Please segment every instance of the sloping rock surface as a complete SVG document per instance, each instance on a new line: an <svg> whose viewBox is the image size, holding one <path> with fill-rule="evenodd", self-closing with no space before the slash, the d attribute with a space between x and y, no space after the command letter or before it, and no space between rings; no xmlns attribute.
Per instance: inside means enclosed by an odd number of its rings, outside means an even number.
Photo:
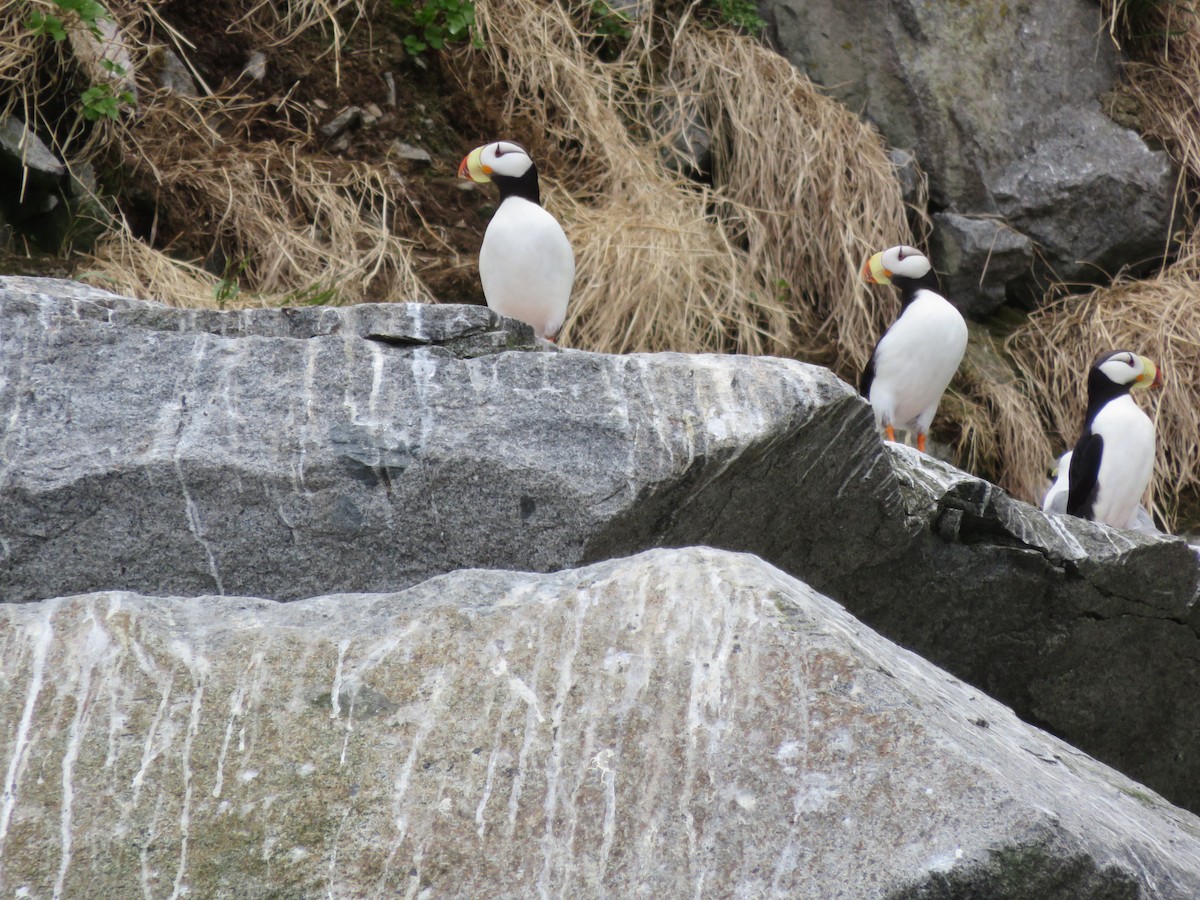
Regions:
<svg viewBox="0 0 1200 900"><path fill-rule="evenodd" d="M616 357L577 352L501 353L537 347L527 326L497 319L487 308L396 304L299 310L187 311L115 297L75 285L0 279L0 422L0 548L4 599L17 602L109 588L176 594L227 593L290 599L327 592L399 589L454 568L475 567L552 570L660 543L741 544L767 555L795 557L818 574L868 562L882 546L900 547L904 536L883 534L881 501L898 490L861 400L829 371L788 360L667 354ZM780 524L799 503L826 523L819 534ZM833 560L822 549L832 534L842 538L848 551ZM848 516L858 506L878 508L876 516Z"/></svg>
<svg viewBox="0 0 1200 900"><path fill-rule="evenodd" d="M173 310L67 285L7 280L0 287L0 595L19 602L113 588L160 595L239 594L284 599L343 592L398 590L464 566L552 571L659 547L704 545L754 553L837 599L867 623L993 694L1018 712L1190 809L1200 809L1200 687L1196 560L1186 544L1046 516L977 478L878 440L868 407L828 371L785 360L663 355L616 357L574 352L540 352L529 331L478 308L393 306L222 313Z"/></svg>
<svg viewBox="0 0 1200 900"><path fill-rule="evenodd" d="M398 594L321 597L287 604L243 598L159 598L112 592L0 608L3 802L0 811L0 885L19 896L441 896L454 897L621 896L1119 898L1200 896L1200 821L1078 751L1018 720L1011 711L867 629L834 603L756 558L703 549L660 551L553 575L468 571L437 578Z"/></svg>
<svg viewBox="0 0 1200 900"><path fill-rule="evenodd" d="M761 5L772 24L772 40L780 52L849 107L876 123L891 145L913 151L928 175L932 210L953 215L934 224L949 233L933 241L935 268L947 274L948 297L973 315L983 316L1007 299L1028 303L1041 297L1028 264L1037 257L1059 281L1097 282L1124 265L1142 266L1161 258L1170 228L1175 180L1169 158L1105 114L1102 100L1115 89L1120 58L1106 30L1101 6L1089 0L1063 0L1053 3L1001 2L935 3L924 0L771 0ZM989 228L994 241L980 241Z"/></svg>
<svg viewBox="0 0 1200 900"><path fill-rule="evenodd" d="M905 447L889 446L909 514L923 524L903 557L861 569L826 589L870 625L1014 707L1026 720L1047 725L1060 735L1192 809L1200 808L1195 752L1200 735L1200 605L1197 601L1197 553L1181 539L1158 539L1065 517L1047 516L983 481Z"/></svg>

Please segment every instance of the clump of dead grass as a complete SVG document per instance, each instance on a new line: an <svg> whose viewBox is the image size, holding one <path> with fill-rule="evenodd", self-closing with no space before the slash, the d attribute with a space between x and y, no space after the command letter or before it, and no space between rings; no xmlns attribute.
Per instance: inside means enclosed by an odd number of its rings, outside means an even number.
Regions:
<svg viewBox="0 0 1200 900"><path fill-rule="evenodd" d="M1157 514L1171 530L1195 512L1182 509L1180 503L1196 496L1200 482L1200 424L1192 389L1200 380L1200 241L1193 220L1184 222L1183 237L1176 260L1160 274L1143 280L1119 278L1111 285L1082 296L1064 296L1033 314L1009 339L1008 348L1025 372L1056 453L1073 445L1083 424L1087 370L1098 353L1126 348L1151 357L1163 367L1167 382L1162 393L1147 401L1158 432L1157 457L1151 495ZM1196 186L1200 184L1200 121L1196 116L1196 92L1200 87L1200 21L1187 4L1162 3L1145 6L1135 24L1143 58L1127 67L1130 93L1138 100L1143 131L1161 141L1182 168L1180 211L1187 217L1196 207ZM1038 462L1016 451L1006 454L1006 466L1031 469ZM1113 6L1114 27L1131 28L1126 2Z"/></svg>
<svg viewBox="0 0 1200 900"><path fill-rule="evenodd" d="M304 152L299 139L289 142L228 142L212 126L214 100L178 101L152 106L120 135L119 143L129 170L147 174L159 187L158 205L174 212L173 230L207 236L206 259L217 254L226 261L219 274L208 273L195 263L151 249L126 226L97 248L90 268L108 283L136 296L160 297L179 305L267 305L335 294L341 302L402 298L426 302L432 299L414 271L409 245L392 232L388 224L397 205L405 202L385 168L329 160ZM229 288L236 282L236 297Z"/></svg>
<svg viewBox="0 0 1200 900"><path fill-rule="evenodd" d="M579 255L577 283L563 339L573 345L612 353L633 350L730 351L799 355L833 362L850 378L865 361L881 326L895 313L895 298L870 294L858 275L863 259L876 249L912 239L900 191L881 139L845 109L822 95L784 60L747 39L702 27L685 16L668 36L655 16L631 20L623 47L602 60L592 50L592 36L580 31L591 4L538 4L520 0L480 0L476 11L485 49L467 59L465 79L476 85L504 83L505 119L524 121L557 167L547 180L546 204L563 219ZM714 137L713 184L685 180L663 164L663 156L697 115Z"/></svg>
<svg viewBox="0 0 1200 900"><path fill-rule="evenodd" d="M58 135L57 150L71 162L86 160L119 165L130 180L156 192L155 203L174 236L165 239L156 220L148 235L120 215L83 265L87 276L112 289L181 306L272 305L336 298L339 302L392 299L433 300L414 269L410 245L391 230L396 210L407 204L402 187L383 166L343 162L311 150L311 124L299 110L300 128L274 127L286 134L278 141L252 141L245 134L266 105L239 95L235 85L196 100L168 94L141 77L139 109L126 111L115 121L102 120L87 130L88 141L68 145L62 127L25 115L41 132ZM339 14L348 9L364 12L362 0L293 0L280 10L268 3L248 4L245 17L229 25L284 42L317 25L331 31L335 64L341 37ZM44 73L48 39L32 34L21 21L0 25L0 65L22 81L5 85L10 107L41 110L43 97L63 87ZM110 6L120 50L140 74L146 72L157 49L144 39L152 31L173 36L176 51L186 57L187 45L150 5ZM33 0L53 12L47 0Z"/></svg>

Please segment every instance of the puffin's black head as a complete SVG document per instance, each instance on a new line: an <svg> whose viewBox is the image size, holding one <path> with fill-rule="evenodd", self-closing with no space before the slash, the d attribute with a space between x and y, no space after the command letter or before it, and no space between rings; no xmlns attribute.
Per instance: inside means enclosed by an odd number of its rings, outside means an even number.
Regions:
<svg viewBox="0 0 1200 900"><path fill-rule="evenodd" d="M906 245L900 245L874 254L863 266L863 276L868 283L883 284L895 284L900 288L906 305L913 298L919 289L938 291L937 277L927 257L914 248Z"/></svg>
<svg viewBox="0 0 1200 900"><path fill-rule="evenodd" d="M1130 351L1121 350L1101 354L1090 368L1088 378L1088 415L1090 419L1094 411L1111 400L1134 390L1148 390L1162 385L1162 374L1153 361Z"/></svg>
<svg viewBox="0 0 1200 900"><path fill-rule="evenodd" d="M519 145L510 141L499 141L476 148L461 163L458 174L480 184L494 182L499 189L502 200L517 195L540 205L540 194L536 167L527 152Z"/></svg>

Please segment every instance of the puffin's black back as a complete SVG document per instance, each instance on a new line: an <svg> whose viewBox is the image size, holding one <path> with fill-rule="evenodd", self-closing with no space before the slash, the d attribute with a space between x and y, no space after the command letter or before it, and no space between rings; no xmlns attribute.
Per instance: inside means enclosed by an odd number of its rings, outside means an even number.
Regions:
<svg viewBox="0 0 1200 900"><path fill-rule="evenodd" d="M1099 367L1119 351L1100 356L1089 370L1087 393L1088 402L1082 434L1075 446L1069 471L1067 513L1089 519L1093 519L1095 503L1098 495L1098 477L1103 451L1104 442L1103 437L1093 432L1093 423L1100 410L1109 402L1130 392L1131 384L1122 384L1112 381Z"/></svg>
<svg viewBox="0 0 1200 900"><path fill-rule="evenodd" d="M1103 450L1104 439L1099 435L1090 431L1090 417L1084 433L1075 445L1068 474L1068 496L1066 508L1067 514L1092 520L1094 513L1094 506L1098 493L1098 476Z"/></svg>

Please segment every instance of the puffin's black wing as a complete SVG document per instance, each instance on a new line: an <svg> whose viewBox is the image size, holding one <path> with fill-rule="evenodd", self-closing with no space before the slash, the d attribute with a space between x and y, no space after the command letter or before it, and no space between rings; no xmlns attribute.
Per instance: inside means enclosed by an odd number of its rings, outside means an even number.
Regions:
<svg viewBox="0 0 1200 900"><path fill-rule="evenodd" d="M1085 431L1075 446L1069 470L1069 489L1066 510L1068 514L1091 519L1098 490L1098 477L1104 441L1100 435Z"/></svg>
<svg viewBox="0 0 1200 900"><path fill-rule="evenodd" d="M870 389L876 375L875 362L875 355L878 349L879 343L882 339L882 336L877 342L867 363L860 377L859 384L859 389L860 395L869 400L870 398Z"/></svg>

